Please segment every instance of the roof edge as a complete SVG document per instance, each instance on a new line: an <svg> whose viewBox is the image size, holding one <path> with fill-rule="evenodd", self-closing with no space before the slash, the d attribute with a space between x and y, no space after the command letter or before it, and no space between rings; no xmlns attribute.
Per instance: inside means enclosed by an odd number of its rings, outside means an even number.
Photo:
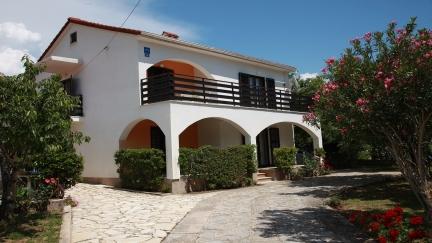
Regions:
<svg viewBox="0 0 432 243"><path fill-rule="evenodd" d="M101 29L111 31L118 32L140 36L149 38L174 44L188 47L210 52L235 58L264 65L270 66L276 68L283 69L292 72L296 70L296 68L292 66L284 64L278 63L233 52L221 49L211 47L200 44L185 41L162 36L152 33L145 31L127 28L119 27L112 26L89 21L73 17L69 17L66 22L59 31L39 58L38 62L42 60L48 53L55 43L60 37L69 24L73 23L75 24Z"/></svg>
<svg viewBox="0 0 432 243"><path fill-rule="evenodd" d="M140 35L142 31L128 28L117 27L103 24L88 21L73 17L69 17L66 22L59 31L39 58L38 62L42 60L46 55L54 44L60 37L63 32L67 27L68 25L72 23L95 28L118 32L135 35Z"/></svg>

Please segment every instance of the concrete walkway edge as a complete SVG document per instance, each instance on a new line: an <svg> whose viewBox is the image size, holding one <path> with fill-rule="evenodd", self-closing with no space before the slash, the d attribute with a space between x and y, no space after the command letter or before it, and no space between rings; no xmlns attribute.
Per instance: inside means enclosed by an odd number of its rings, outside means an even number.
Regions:
<svg viewBox="0 0 432 243"><path fill-rule="evenodd" d="M71 243L71 237L72 217L72 213L71 206L65 206L63 212L62 219L62 223L60 232L60 236L59 243Z"/></svg>

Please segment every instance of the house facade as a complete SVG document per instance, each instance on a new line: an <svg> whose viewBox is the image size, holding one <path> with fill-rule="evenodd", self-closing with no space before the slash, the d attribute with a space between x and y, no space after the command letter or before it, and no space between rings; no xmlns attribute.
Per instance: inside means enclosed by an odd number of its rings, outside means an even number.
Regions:
<svg viewBox="0 0 432 243"><path fill-rule="evenodd" d="M297 96L290 93L291 81L288 74L295 71L293 67L183 41L174 34L165 32L161 35L136 30L103 25L70 17L66 23L37 62L46 66L46 72L61 74L66 89L70 94L80 96L83 106L72 116L74 128L91 137L91 142L76 147L84 158L83 179L88 182L115 185L119 181L113 156L117 150L127 148L158 148L165 151L167 167L166 177L175 187L181 176L178 161L179 147L190 147L194 148L204 145L223 147L242 144L256 144L259 167L269 167L273 166L272 149L281 146L294 146L294 126L302 128L312 137L315 148L322 147L321 131L303 122L303 116L310 102L309 98Z"/></svg>

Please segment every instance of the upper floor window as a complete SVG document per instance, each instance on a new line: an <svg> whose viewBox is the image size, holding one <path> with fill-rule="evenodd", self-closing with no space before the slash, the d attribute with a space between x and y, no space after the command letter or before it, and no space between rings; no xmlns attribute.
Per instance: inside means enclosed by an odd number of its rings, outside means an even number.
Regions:
<svg viewBox="0 0 432 243"><path fill-rule="evenodd" d="M271 78L267 78L259 76L252 75L244 73L239 73L240 97L240 104L244 106L253 106L260 107L275 108L276 106L275 79Z"/></svg>
<svg viewBox="0 0 432 243"><path fill-rule="evenodd" d="M77 32L74 32L70 34L70 44L76 43L77 41Z"/></svg>

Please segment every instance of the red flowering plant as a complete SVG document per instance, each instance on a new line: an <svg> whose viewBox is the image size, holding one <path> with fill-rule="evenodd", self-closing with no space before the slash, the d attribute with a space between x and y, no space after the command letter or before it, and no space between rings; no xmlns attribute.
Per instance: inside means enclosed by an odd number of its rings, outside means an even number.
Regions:
<svg viewBox="0 0 432 243"><path fill-rule="evenodd" d="M350 223L358 225L368 232L379 242L412 242L418 240L432 239L430 235L426 232L427 227L424 220L423 216L415 216L407 217L402 208L397 206L382 213L373 214L368 212L354 211L347 216Z"/></svg>
<svg viewBox="0 0 432 243"><path fill-rule="evenodd" d="M366 33L362 38L358 38L351 41L352 47L347 49L339 58L331 58L327 60L323 76L328 81L313 97L313 103L310 114L304 116L304 120L319 127L320 123L337 128L346 141L361 140L382 145L391 155L422 205L424 209L426 223L432 222L432 152L429 147L432 139L432 31L427 29L417 29L414 17L403 29L396 29L396 23L391 22L385 32Z"/></svg>

